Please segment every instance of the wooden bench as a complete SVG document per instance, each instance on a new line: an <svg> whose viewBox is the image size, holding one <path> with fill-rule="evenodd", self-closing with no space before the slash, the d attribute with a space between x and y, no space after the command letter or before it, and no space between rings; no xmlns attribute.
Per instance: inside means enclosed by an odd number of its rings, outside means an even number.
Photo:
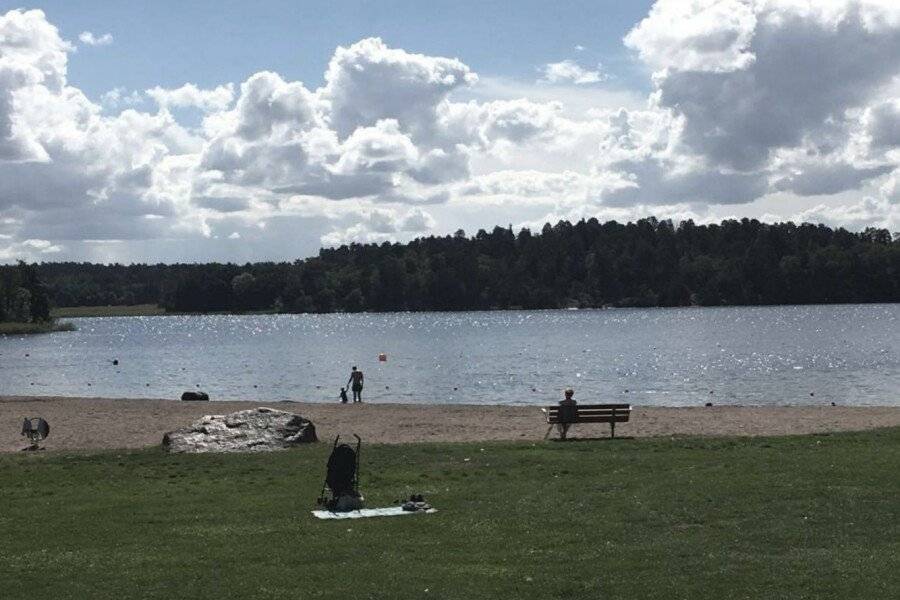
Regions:
<svg viewBox="0 0 900 600"><path fill-rule="evenodd" d="M630 404L578 404L574 406L563 406L557 405L545 407L541 409L546 415L546 422L551 425L544 438L548 437L554 425L563 424L590 423L609 423L611 427L611 437L614 437L616 423L628 422L632 408ZM567 426L560 431L561 439L565 439Z"/></svg>

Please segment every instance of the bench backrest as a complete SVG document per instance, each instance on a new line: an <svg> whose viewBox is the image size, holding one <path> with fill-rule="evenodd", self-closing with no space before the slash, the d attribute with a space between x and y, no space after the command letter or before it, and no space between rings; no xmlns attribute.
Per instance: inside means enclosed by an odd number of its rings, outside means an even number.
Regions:
<svg viewBox="0 0 900 600"><path fill-rule="evenodd" d="M547 415L547 423L572 422L600 422L604 423L619 422L628 422L632 408L630 404L579 404L575 406L549 406L542 409Z"/></svg>

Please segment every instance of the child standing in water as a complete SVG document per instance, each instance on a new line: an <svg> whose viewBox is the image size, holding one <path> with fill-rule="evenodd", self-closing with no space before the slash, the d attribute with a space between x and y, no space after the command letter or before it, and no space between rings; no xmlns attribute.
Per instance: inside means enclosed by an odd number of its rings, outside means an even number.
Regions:
<svg viewBox="0 0 900 600"><path fill-rule="evenodd" d="M347 393L346 388L342 387L340 393L341 404L342 403L348 403L349 399Z"/></svg>

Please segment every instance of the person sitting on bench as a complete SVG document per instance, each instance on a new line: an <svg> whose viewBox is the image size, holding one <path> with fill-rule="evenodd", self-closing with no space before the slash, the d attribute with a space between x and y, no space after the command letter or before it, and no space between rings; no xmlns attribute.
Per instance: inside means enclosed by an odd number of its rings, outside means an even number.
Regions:
<svg viewBox="0 0 900 600"><path fill-rule="evenodd" d="M558 416L559 420L557 426L561 439L565 439L568 430L573 421L575 421L577 414L577 403L573 398L574 390L569 388L564 391L564 399L559 402L559 407Z"/></svg>

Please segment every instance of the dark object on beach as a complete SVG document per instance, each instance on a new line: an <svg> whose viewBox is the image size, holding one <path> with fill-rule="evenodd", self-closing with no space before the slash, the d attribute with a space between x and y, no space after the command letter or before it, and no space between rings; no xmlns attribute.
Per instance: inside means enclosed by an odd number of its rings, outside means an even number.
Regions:
<svg viewBox="0 0 900 600"><path fill-rule="evenodd" d="M711 402L707 402L706 404L705 402L705 407L712 407L713 405L713 403Z"/></svg>
<svg viewBox="0 0 900 600"><path fill-rule="evenodd" d="M49 436L50 427L47 421L42 418L25 418L23 424L21 435L26 436L32 444L23 450L30 451L34 451L43 449L39 445L42 440Z"/></svg>
<svg viewBox="0 0 900 600"><path fill-rule="evenodd" d="M112 363L114 366L118 366L119 364L119 360L117 359L113 359Z"/></svg>
<svg viewBox="0 0 900 600"><path fill-rule="evenodd" d="M359 464L361 445L361 438L354 434L357 441L355 449L347 444L339 444L340 436L336 436L332 452L328 459L326 477L317 504L333 512L347 512L360 509L363 505L363 498L359 491ZM332 494L330 499L326 494L326 488Z"/></svg>
<svg viewBox="0 0 900 600"><path fill-rule="evenodd" d="M831 402L831 406L834 406L832 407L836 406L836 403L835 402Z"/></svg>
<svg viewBox="0 0 900 600"><path fill-rule="evenodd" d="M540 409L546 414L546 422L550 425L545 436L545 440L554 426L560 423L574 424L579 423L610 423L610 436L615 437L615 424L628 422L632 409L631 404L598 404L592 405L580 404L569 407L557 405L549 406Z"/></svg>
<svg viewBox="0 0 900 600"><path fill-rule="evenodd" d="M209 401L209 397L207 393L200 391L197 392L193 391L185 391L181 397L181 401Z"/></svg>

